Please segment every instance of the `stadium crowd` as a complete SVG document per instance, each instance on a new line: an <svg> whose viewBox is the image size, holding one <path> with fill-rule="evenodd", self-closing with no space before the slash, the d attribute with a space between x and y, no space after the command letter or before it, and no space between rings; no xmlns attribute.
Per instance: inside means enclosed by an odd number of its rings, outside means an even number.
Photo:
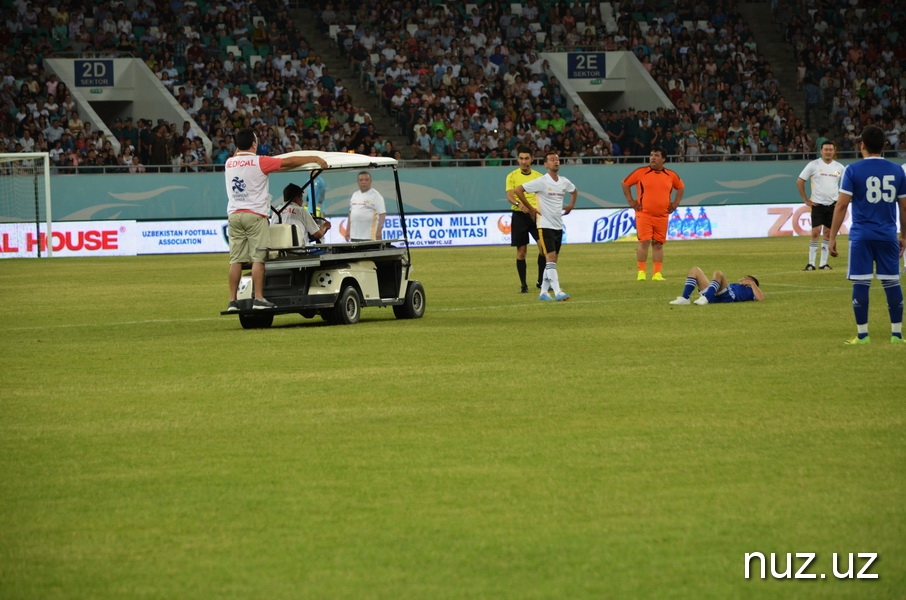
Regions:
<svg viewBox="0 0 906 600"><path fill-rule="evenodd" d="M594 3L525 0L515 15L511 3L433 4L387 0L321 2L315 12L320 29L331 34L360 79L349 83L334 78L322 52L300 34L284 1L214 0L107 0L97 3L14 0L0 27L2 78L0 82L0 152L49 151L56 166L136 172L161 168L187 172L216 168L235 150L232 133L247 125L257 130L262 155L299 150L347 151L403 157L378 129L365 107L353 105L347 84L361 85L378 98L412 144L405 154L441 165L501 164L511 161L516 145L527 144L540 156L548 145L560 152L566 164L592 160L609 163L644 154L657 144L684 161L803 158L813 153L816 142L785 99L766 59L758 52L751 31L732 3L704 0L674 3L628 0L613 4L613 21ZM803 87L820 72L821 102L805 111L806 120L831 105L827 120L845 148L852 131L883 118L894 150L905 149L901 124L906 106L900 72L904 40L895 36L896 27L874 30L885 19L880 7L858 13L846 1L822 2L813 19L806 2L789 9L773 5L776 18L785 22L793 54L804 62ZM109 133L122 143L119 155L105 134L81 119L67 86L42 70L42 59L55 51L117 53L141 57L194 120L181 123L154 122L141 116L113 122ZM633 51L677 109L601 111L596 115L604 136L566 101L564 91L539 54L572 49ZM814 32L803 26L831 14L850 37L826 34L819 49ZM844 42L872 33L855 60ZM213 141L211 157L198 137L200 129ZM886 22L902 25L903 13L888 14Z"/></svg>
<svg viewBox="0 0 906 600"><path fill-rule="evenodd" d="M873 124L885 130L889 147L887 152L906 159L906 72L902 69L906 62L906 11L894 4L877 1L843 2L799 2L774 3L773 8L774 18L782 27L798 67L797 84L806 93L806 126L814 117L819 124L821 133L837 141L840 149L848 151L853 149L855 135L866 125Z"/></svg>

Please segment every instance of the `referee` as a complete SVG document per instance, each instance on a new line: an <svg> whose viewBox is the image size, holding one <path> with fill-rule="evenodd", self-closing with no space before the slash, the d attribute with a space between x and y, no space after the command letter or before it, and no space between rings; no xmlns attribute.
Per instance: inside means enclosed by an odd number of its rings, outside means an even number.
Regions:
<svg viewBox="0 0 906 600"><path fill-rule="evenodd" d="M528 293L528 288L526 277L526 261L527 247L530 235L537 243L538 239L538 229L536 224L514 193L515 187L543 176L532 168L533 157L530 149L525 146L519 146L517 153L517 160L519 168L508 174L506 178L506 196L508 201L512 206L511 229L511 246L517 247L516 256L516 267L521 284L520 293ZM546 262L545 256L539 252L537 259L538 271L536 287L540 288ZM537 201L534 193L525 192L526 200L535 210L538 206Z"/></svg>

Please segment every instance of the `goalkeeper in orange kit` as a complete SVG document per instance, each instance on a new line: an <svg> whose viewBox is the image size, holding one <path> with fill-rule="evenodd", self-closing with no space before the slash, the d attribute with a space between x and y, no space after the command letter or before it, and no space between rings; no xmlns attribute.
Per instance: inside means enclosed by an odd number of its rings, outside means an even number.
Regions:
<svg viewBox="0 0 906 600"><path fill-rule="evenodd" d="M666 241L669 216L680 204L684 191L684 185L680 177L673 171L664 167L666 156L662 147L654 147L649 154L649 166L636 168L622 182L623 193L630 207L636 211L636 226L639 243L637 250L638 272L637 281L646 281L646 267L650 247L654 267L652 280L657 281L665 280L661 274L663 258L663 246ZM633 196L632 187L637 187L637 200ZM670 198L675 189L675 197Z"/></svg>

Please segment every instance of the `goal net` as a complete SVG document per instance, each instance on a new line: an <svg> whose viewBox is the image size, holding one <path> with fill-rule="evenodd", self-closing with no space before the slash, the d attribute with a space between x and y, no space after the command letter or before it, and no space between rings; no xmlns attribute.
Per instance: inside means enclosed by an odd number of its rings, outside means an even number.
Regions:
<svg viewBox="0 0 906 600"><path fill-rule="evenodd" d="M52 257L52 244L46 244L45 240L52 239L52 224L49 154L45 152L39 153L22 153L0 154L0 244L0 248L6 255L13 248L18 251L27 250L23 255Z"/></svg>

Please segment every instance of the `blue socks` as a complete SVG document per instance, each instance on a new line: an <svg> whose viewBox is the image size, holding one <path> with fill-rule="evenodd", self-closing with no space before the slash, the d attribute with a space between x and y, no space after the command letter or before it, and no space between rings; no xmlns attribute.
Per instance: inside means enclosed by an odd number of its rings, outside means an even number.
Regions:
<svg viewBox="0 0 906 600"><path fill-rule="evenodd" d="M852 304L855 318L857 326L867 329L868 319L870 279L867 281L853 281ZM868 335L859 331L859 338L863 338Z"/></svg>
<svg viewBox="0 0 906 600"><path fill-rule="evenodd" d="M899 281L893 280L882 280L882 286L886 295L890 320L892 325L902 324L904 305L904 298L902 289ZM900 338L902 334L895 331L892 334Z"/></svg>
<svg viewBox="0 0 906 600"><path fill-rule="evenodd" d="M687 277L685 283L682 294L682 297L689 299L692 293L697 287L697 279L694 277Z"/></svg>

